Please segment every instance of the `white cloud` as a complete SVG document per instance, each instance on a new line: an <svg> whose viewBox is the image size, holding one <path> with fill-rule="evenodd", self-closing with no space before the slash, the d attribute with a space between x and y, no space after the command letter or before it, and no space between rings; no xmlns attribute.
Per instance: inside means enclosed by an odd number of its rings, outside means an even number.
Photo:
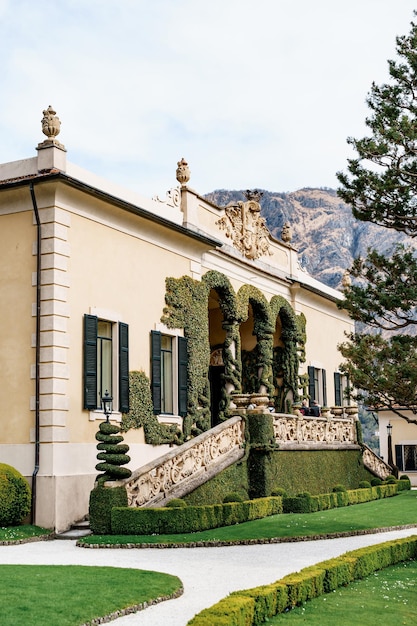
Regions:
<svg viewBox="0 0 417 626"><path fill-rule="evenodd" d="M408 33L414 6L413 0L351 0L345 3L328 0L215 0L65 0L55 3L45 0L0 1L0 53L2 61L0 116L0 162L32 156L37 143L42 140L40 122L43 109L52 104L62 121L60 140L67 146L69 159L147 194L159 193L175 182L176 162L183 156L189 161L192 172L191 184L202 193L218 188L243 188L255 186L276 190L289 190L304 186L336 186L335 172L344 168L349 150L345 137L364 133L365 99L373 80L380 83L388 79L387 59L395 57L395 36Z"/></svg>

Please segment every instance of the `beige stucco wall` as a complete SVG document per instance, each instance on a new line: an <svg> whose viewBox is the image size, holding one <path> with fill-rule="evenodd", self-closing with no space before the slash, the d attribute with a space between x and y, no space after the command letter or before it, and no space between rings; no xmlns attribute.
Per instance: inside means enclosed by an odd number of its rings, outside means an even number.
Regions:
<svg viewBox="0 0 417 626"><path fill-rule="evenodd" d="M352 322L346 317L345 313L338 309L336 303L324 300L311 292L297 294L296 313L303 313L306 317L306 333L307 337L306 348L306 361L303 367L306 372L308 366L326 370L327 378L327 404L331 406L335 405L335 395L333 374L338 371L343 359L337 348L338 344L345 340L345 332L351 332L353 328Z"/></svg>
<svg viewBox="0 0 417 626"><path fill-rule="evenodd" d="M23 444L29 442L29 431L33 424L30 409L30 398L34 392L34 382L31 378L31 365L35 359L35 351L32 345L32 335L35 331L35 319L31 305L36 301L36 289L32 284L32 274L36 266L33 254L33 245L36 240L36 230L33 225L31 212L26 211L21 213L0 214L0 246L2 262L0 264L0 318L1 378L3 394L1 413L7 421L7 428L1 428L0 444Z"/></svg>
<svg viewBox="0 0 417 626"><path fill-rule="evenodd" d="M380 453L384 460L388 462L388 443L387 426L389 422L392 426L392 449L393 461L395 465L395 445L417 445L417 424L411 424L390 411L384 411L378 412L379 423ZM409 477L413 487L417 487L417 471L414 472L409 470L404 471L400 470L400 475L405 474ZM410 411L401 411L410 419L416 419L416 416Z"/></svg>

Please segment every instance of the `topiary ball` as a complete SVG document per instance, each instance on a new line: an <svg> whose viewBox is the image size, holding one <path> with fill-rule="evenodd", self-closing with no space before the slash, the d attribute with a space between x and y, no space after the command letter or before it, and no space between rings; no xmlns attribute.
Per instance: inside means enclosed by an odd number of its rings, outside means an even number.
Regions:
<svg viewBox="0 0 417 626"><path fill-rule="evenodd" d="M179 498L174 498L168 502L165 506L165 507L170 508L183 508L187 506L187 503L183 500Z"/></svg>
<svg viewBox="0 0 417 626"><path fill-rule="evenodd" d="M244 498L239 494L234 492L226 495L223 499L223 503L239 502L243 502L244 500Z"/></svg>
<svg viewBox="0 0 417 626"><path fill-rule="evenodd" d="M285 489L281 488L277 488L271 492L271 496L277 496L286 497L287 495L287 493Z"/></svg>
<svg viewBox="0 0 417 626"><path fill-rule="evenodd" d="M408 481L410 480L408 476L406 475L401 475L399 478L399 480L408 480Z"/></svg>
<svg viewBox="0 0 417 626"><path fill-rule="evenodd" d="M5 526L19 525L30 512L31 508L31 490L25 478L21 475L19 471L7 464L0 463L0 526L7 527Z"/></svg>
<svg viewBox="0 0 417 626"><path fill-rule="evenodd" d="M378 477L375 477L371 479L371 486L377 486L382 484L382 480Z"/></svg>
<svg viewBox="0 0 417 626"><path fill-rule="evenodd" d="M359 482L359 488L363 489L364 488L371 488L371 483L368 481L364 480Z"/></svg>
<svg viewBox="0 0 417 626"><path fill-rule="evenodd" d="M385 484L395 484L397 483L397 479L393 475L388 475L384 481Z"/></svg>
<svg viewBox="0 0 417 626"><path fill-rule="evenodd" d="M344 492L346 491L346 487L345 486L341 484L338 484L333 487L333 492Z"/></svg>

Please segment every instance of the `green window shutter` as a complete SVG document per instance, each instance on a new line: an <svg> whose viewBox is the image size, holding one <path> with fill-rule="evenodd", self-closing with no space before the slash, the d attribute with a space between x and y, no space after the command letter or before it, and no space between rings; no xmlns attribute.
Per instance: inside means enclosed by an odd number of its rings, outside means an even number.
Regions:
<svg viewBox="0 0 417 626"><path fill-rule="evenodd" d="M314 378L315 368L311 366L308 366L308 377L309 381L308 390L310 401L311 402L316 399L315 394L315 382Z"/></svg>
<svg viewBox="0 0 417 626"><path fill-rule="evenodd" d="M323 406L327 406L327 391L326 374L326 370L322 369L322 382L323 402Z"/></svg>
<svg viewBox="0 0 417 626"><path fill-rule="evenodd" d="M335 371L334 376L334 380L335 402L335 406L341 406L342 404L341 383L341 374Z"/></svg>
<svg viewBox="0 0 417 626"><path fill-rule="evenodd" d="M187 340L182 337L178 337L178 407L179 415L183 417L187 415L187 394L188 372L188 361Z"/></svg>
<svg viewBox="0 0 417 626"><path fill-rule="evenodd" d="M119 325L119 411L126 414L129 410L129 341L128 324L120 322Z"/></svg>
<svg viewBox="0 0 417 626"><path fill-rule="evenodd" d="M161 414L161 333L158 331L151 331L151 366L152 378L151 385L153 405L153 410L154 414Z"/></svg>
<svg viewBox="0 0 417 626"><path fill-rule="evenodd" d="M97 407L97 320L96 316L86 314L84 317L84 399L84 409L95 410Z"/></svg>

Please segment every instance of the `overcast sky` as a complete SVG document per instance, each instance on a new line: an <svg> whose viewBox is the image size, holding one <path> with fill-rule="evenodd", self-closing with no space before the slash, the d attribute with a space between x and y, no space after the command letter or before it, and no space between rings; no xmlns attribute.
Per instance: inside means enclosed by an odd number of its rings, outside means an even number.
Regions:
<svg viewBox="0 0 417 626"><path fill-rule="evenodd" d="M345 138L365 136L366 98L373 81L380 83L388 81L388 59L395 58L395 37L409 33L416 2L411 0L0 0L0 163L35 156L36 145L45 138L41 131L42 111L52 104L61 120L60 141L67 147L69 161L146 195L162 194L175 184L176 161L185 156L191 170L190 186L203 194L216 189L262 188L272 191L292 191L307 186L337 187L336 172L346 168L346 160L351 154Z"/></svg>

